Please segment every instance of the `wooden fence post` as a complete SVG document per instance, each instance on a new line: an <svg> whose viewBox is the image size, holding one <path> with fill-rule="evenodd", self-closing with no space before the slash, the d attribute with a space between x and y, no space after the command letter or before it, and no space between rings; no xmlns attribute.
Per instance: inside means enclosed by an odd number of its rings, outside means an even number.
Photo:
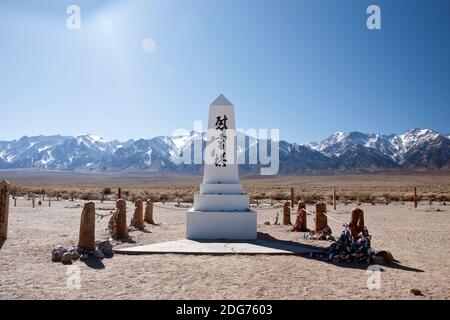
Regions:
<svg viewBox="0 0 450 320"><path fill-rule="evenodd" d="M414 208L417 208L417 187L414 187Z"/></svg>
<svg viewBox="0 0 450 320"><path fill-rule="evenodd" d="M304 201L299 201L298 203L297 212L297 216L296 221L291 231L304 232L308 231L307 226L307 224L306 205Z"/></svg>
<svg viewBox="0 0 450 320"><path fill-rule="evenodd" d="M48 206L51 207L51 199L49 196L48 202Z"/></svg>
<svg viewBox="0 0 450 320"><path fill-rule="evenodd" d="M294 188L291 188L291 207L293 210L294 206Z"/></svg>
<svg viewBox="0 0 450 320"><path fill-rule="evenodd" d="M8 225L9 205L9 199L10 185L8 181L4 180L0 182L0 239L6 240L7 238Z"/></svg>
<svg viewBox="0 0 450 320"><path fill-rule="evenodd" d="M152 199L148 199L146 204L145 215L145 221L150 224L155 224L153 218L153 201Z"/></svg>
<svg viewBox="0 0 450 320"><path fill-rule="evenodd" d="M328 226L327 221L327 217L325 214L327 210L326 209L326 204L324 203L317 203L316 205L315 224L315 233L318 233Z"/></svg>
<svg viewBox="0 0 450 320"><path fill-rule="evenodd" d="M32 208L35 208L35 197L33 194L32 199Z"/></svg>
<svg viewBox="0 0 450 320"><path fill-rule="evenodd" d="M71 202L75 201L74 200L74 196L72 191L71 193Z"/></svg>
<svg viewBox="0 0 450 320"><path fill-rule="evenodd" d="M351 234L355 239L358 238L360 233L364 231L364 211L358 208L357 209L353 209L351 212L351 219L350 230Z"/></svg>
<svg viewBox="0 0 450 320"><path fill-rule="evenodd" d="M122 199L121 189L119 186L118 191L118 199Z"/></svg>
<svg viewBox="0 0 450 320"><path fill-rule="evenodd" d="M286 201L283 206L283 225L289 225L293 224L291 222L290 214L291 216L291 208L289 202L290 201Z"/></svg>
<svg viewBox="0 0 450 320"><path fill-rule="evenodd" d="M84 206L81 216L80 226L79 239L78 247L83 250L88 251L94 251L96 247L95 240L95 202L86 202Z"/></svg>
<svg viewBox="0 0 450 320"><path fill-rule="evenodd" d="M17 205L17 199L18 198L14 197L14 207L18 206Z"/></svg>
<svg viewBox="0 0 450 320"><path fill-rule="evenodd" d="M112 230L113 236L117 239L124 239L128 238L128 229L126 215L126 201L122 199L118 199L116 203L116 207L117 209L115 217L114 216L112 217L116 219L115 224L116 224L115 229Z"/></svg>
<svg viewBox="0 0 450 320"><path fill-rule="evenodd" d="M333 188L333 207L335 211L336 209L336 190L337 189Z"/></svg>
<svg viewBox="0 0 450 320"><path fill-rule="evenodd" d="M135 204L135 209L131 225L140 230L143 230L144 228L144 222L143 217L144 219L143 210L143 203L141 199L136 199Z"/></svg>

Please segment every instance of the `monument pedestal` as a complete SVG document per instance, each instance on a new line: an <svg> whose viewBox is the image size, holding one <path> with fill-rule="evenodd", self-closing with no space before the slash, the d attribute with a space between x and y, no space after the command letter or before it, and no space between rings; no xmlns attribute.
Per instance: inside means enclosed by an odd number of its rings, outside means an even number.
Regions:
<svg viewBox="0 0 450 320"><path fill-rule="evenodd" d="M196 211L192 209L187 212L186 221L186 238L192 240L257 240L257 217L256 212L248 210L249 211L237 211L233 212L219 211Z"/></svg>
<svg viewBox="0 0 450 320"><path fill-rule="evenodd" d="M238 167L234 160L237 159L235 128L234 106L222 95L214 101L210 107L208 124L207 149L214 152L214 163L205 163L203 182L200 186L199 194L194 195L194 207L186 213L186 238L192 240L257 240L257 214L249 209L249 196L244 194L242 185L239 181Z"/></svg>

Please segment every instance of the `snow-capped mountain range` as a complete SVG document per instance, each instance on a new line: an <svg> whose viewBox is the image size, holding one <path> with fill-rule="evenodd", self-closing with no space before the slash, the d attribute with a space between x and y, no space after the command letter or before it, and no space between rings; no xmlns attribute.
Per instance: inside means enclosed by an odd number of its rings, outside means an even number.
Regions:
<svg viewBox="0 0 450 320"><path fill-rule="evenodd" d="M37 169L94 172L129 171L201 171L202 165L179 165L174 159L193 143L194 137L204 136L200 133L191 132L190 135L171 137L157 137L150 139L130 140L126 142L108 141L99 136L90 134L77 136L45 136L25 137L12 141L0 141L0 169ZM304 145L280 141L280 173L306 173L365 172L411 170L418 171L434 170L450 171L450 135L439 133L430 129L412 129L403 134L382 135L371 133L352 132L348 133L338 132L319 142L315 142ZM241 172L253 172L259 169L259 165L240 165ZM247 138L245 148L241 151L248 157L249 145L262 142ZM191 154L192 158L199 155Z"/></svg>

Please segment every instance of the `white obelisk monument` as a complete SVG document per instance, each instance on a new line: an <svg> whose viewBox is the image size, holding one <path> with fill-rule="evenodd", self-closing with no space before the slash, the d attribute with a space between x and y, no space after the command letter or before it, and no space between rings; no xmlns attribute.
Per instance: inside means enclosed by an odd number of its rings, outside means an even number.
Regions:
<svg viewBox="0 0 450 320"><path fill-rule="evenodd" d="M238 173L234 106L221 94L210 106L208 123L207 142L204 159L205 161L203 182L200 186L200 192L194 196L194 207L187 212L186 223L186 238L195 240L230 239L253 240L257 238L257 223L256 212L249 210L249 196L244 194L242 184L240 184Z"/></svg>

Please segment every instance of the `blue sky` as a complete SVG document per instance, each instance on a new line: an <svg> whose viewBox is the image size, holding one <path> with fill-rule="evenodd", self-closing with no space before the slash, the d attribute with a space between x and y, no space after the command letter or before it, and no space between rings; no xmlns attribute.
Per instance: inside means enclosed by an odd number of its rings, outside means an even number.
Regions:
<svg viewBox="0 0 450 320"><path fill-rule="evenodd" d="M167 135L177 128L193 129L193 120L202 120L206 123L209 104L222 92L236 105L237 126L241 128L279 128L281 139L303 143L321 139L336 131L353 131L399 133L414 127L425 127L450 133L450 1L400 1L234 0L97 1L93 0L1 0L0 5L0 105L1 117L0 140L16 139L24 135L96 133L110 139L148 138L159 135ZM382 30L368 30L366 26L367 8L372 3L381 7ZM81 30L68 30L66 9L71 3L81 7ZM149 53L143 49L142 41L149 38L155 42L157 48Z"/></svg>

